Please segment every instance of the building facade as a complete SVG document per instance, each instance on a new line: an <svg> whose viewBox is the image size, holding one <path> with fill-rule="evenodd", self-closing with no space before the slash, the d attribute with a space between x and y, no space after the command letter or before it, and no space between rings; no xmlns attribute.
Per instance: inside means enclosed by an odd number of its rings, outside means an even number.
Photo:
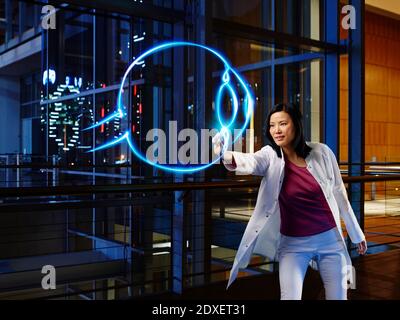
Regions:
<svg viewBox="0 0 400 320"><path fill-rule="evenodd" d="M394 84L385 92L379 90L378 81L399 80L395 54L386 53L385 65L377 66L378 53L364 55L365 48L379 35L368 26L377 24L373 13L366 14L363 0L351 0L345 3L335 0L202 0L26 1L2 0L0 5L0 139L1 187L10 194L1 208L5 213L1 218L4 226L22 232L2 234L0 255L14 271L27 272L29 265L55 264L63 273L57 295L73 297L76 291L87 298L113 299L169 291L182 294L187 288L225 280L255 199L256 189L250 182L245 190L236 182L227 193L208 183L239 180L233 174L216 165L188 174L163 170L140 159L156 141L156 128L164 132L168 141L165 159L169 164L176 164L176 155L180 154L184 160L180 165L190 165L201 158L202 149L211 157L211 135L195 147L195 156L180 148L187 142L183 129L198 133L218 128L216 102L223 78L224 64L202 47L177 46L137 60L146 51L166 42L189 42L208 47L220 53L245 80L254 98L254 110L243 133L238 136L238 150L250 152L258 150L268 142L264 134L266 116L275 103L297 103L302 112L306 140L327 143L345 164L342 169L350 176L365 175L365 161L398 161L397 109L398 93ZM363 226L365 195L369 196L376 186L353 183L349 187L349 194L358 219ZM26 280L16 284L11 278L4 278L2 290L16 292L22 288L33 288L36 280L27 273ZM235 113L235 98L224 93L221 99L225 119ZM387 20L388 42L398 41L398 23ZM201 188L171 189L174 183L207 183ZM273 272L274 265L265 260L254 272ZM236 82L230 92L238 90L238 104L247 102ZM377 103L390 109L385 116L376 110ZM239 109L236 121L243 124L246 118ZM137 155L122 138L128 135ZM122 83L128 67L135 60L136 64ZM386 143L387 152L381 155L379 146ZM346 28L347 23L356 20L356 28ZM350 5L352 10L341 12L344 5ZM159 147L154 155L160 159L162 151ZM171 135L177 140L176 145L168 140ZM21 194L28 197L25 203L20 200ZM78 265L80 272L73 271L72 265ZM260 257L254 257L253 263L260 263ZM89 151L108 144L94 153ZM379 134L364 134L370 130ZM120 110L122 116L113 116Z"/></svg>

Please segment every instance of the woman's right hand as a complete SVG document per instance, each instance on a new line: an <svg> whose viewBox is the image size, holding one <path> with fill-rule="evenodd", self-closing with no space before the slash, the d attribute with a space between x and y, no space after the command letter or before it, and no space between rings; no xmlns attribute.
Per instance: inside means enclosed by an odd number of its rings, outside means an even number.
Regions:
<svg viewBox="0 0 400 320"><path fill-rule="evenodd" d="M220 156L223 149L224 143L223 137L222 137L221 133L218 132L213 138L212 140L213 146L213 150L214 154Z"/></svg>
<svg viewBox="0 0 400 320"><path fill-rule="evenodd" d="M220 157L221 157L225 164L230 165L236 168L236 164L233 157L232 152L228 151L227 152L224 146L224 139L223 135L219 132L214 136L212 140L213 146L213 150L214 154Z"/></svg>
<svg viewBox="0 0 400 320"><path fill-rule="evenodd" d="M361 242L357 244L357 250L360 255L365 255L365 254L367 251L367 242L368 241L365 240L361 241Z"/></svg>

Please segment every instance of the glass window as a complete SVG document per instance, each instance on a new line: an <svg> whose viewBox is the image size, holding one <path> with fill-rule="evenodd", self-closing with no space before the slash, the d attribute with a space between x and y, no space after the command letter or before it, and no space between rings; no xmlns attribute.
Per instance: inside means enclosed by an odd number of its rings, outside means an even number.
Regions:
<svg viewBox="0 0 400 320"><path fill-rule="evenodd" d="M245 1L239 0L222 0L218 1L213 1L213 17L216 18L227 20L244 24L248 24L252 26L269 29L273 29L272 18L271 20L274 0L249 0Z"/></svg>
<svg viewBox="0 0 400 320"><path fill-rule="evenodd" d="M127 118L119 119L121 118L116 118L92 130L87 131L83 134L88 137L95 136L95 146L98 147L121 137L121 136L127 128L128 122ZM100 166L105 165L113 165L125 163L128 161L127 143L122 143L106 149L100 150L95 153L95 164ZM100 94L96 94L96 104L95 113L97 122L103 119L108 115L113 113L116 107L117 95L117 91L111 91ZM97 170L97 172L106 172L111 173L114 171L106 168ZM126 106L127 99L123 99L123 104ZM128 112L127 108L124 107L123 111Z"/></svg>
<svg viewBox="0 0 400 320"><path fill-rule="evenodd" d="M130 59L132 49L130 48L136 44L133 39L131 39L130 21L129 17L123 16L116 18L97 16L96 19L96 34L101 34L101 37L96 37L95 41L96 75L95 88L105 88L111 85L119 84L124 74Z"/></svg>
<svg viewBox="0 0 400 320"><path fill-rule="evenodd" d="M0 0L0 45L4 44L5 40L6 27L5 20L6 22L5 9L5 0Z"/></svg>
<svg viewBox="0 0 400 320"><path fill-rule="evenodd" d="M42 122L47 130L48 143L49 149L49 156L58 155L58 164L65 165L88 164L92 163L92 154L86 152L93 147L92 137L90 134L86 134L82 130L87 127L92 123L93 111L91 96L79 96L73 99L62 100L42 106ZM56 90L63 95L70 96L72 90L76 90L72 86L60 85Z"/></svg>
<svg viewBox="0 0 400 320"><path fill-rule="evenodd" d="M244 75L254 93L256 102L254 116L251 123L254 127L255 132L254 136L255 150L265 144L263 136L264 121L269 110L274 104L283 102L298 103L303 113L306 139L320 141L320 129L319 116L323 106L320 101L321 93L320 81L321 73L320 62L323 56L303 49L277 47L273 45L258 43L238 38L226 37L216 33L215 38L216 47L228 57L233 66Z"/></svg>
<svg viewBox="0 0 400 320"><path fill-rule="evenodd" d="M88 14L82 14L65 10L60 10L57 14L58 22L57 29L48 33L49 40L45 54L47 55L48 66L44 65L43 74L48 73L48 80L49 86L58 86L63 85L76 87L79 92L93 89L93 16ZM48 99L54 99L54 93L49 87ZM50 76L53 72L53 77Z"/></svg>
<svg viewBox="0 0 400 320"><path fill-rule="evenodd" d="M253 26L255 27L262 28L318 40L320 39L320 25L322 18L320 0L281 0L277 1L271 0L249 0L245 1L239 0L221 0L217 1L213 1L213 17L216 18Z"/></svg>

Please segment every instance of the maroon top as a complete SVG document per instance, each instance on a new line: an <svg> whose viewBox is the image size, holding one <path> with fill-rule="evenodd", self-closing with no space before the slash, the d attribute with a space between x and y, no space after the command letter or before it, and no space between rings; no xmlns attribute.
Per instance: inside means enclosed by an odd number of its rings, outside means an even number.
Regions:
<svg viewBox="0 0 400 320"><path fill-rule="evenodd" d="M334 228L336 225L331 211L323 193L318 183L310 173L306 167L299 167L286 159L285 168L285 175L279 197L279 201L281 218L281 234L288 236L298 237L314 235Z"/></svg>

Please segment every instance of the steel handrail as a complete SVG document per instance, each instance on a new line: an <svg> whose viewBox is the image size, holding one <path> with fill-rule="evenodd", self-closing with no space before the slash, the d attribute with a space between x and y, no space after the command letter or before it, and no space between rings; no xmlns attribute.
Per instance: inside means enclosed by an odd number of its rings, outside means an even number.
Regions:
<svg viewBox="0 0 400 320"><path fill-rule="evenodd" d="M107 193L122 193L149 192L172 191L186 191L208 189L235 188L258 188L261 180L260 178L255 178L251 179L243 179L223 181L188 182L145 184L123 184L101 185L81 185L45 187L26 187L0 188L0 198L9 197L38 196L74 195L81 195ZM384 176L363 176L343 177L344 183L359 183L383 181L393 181L400 180L400 175Z"/></svg>

